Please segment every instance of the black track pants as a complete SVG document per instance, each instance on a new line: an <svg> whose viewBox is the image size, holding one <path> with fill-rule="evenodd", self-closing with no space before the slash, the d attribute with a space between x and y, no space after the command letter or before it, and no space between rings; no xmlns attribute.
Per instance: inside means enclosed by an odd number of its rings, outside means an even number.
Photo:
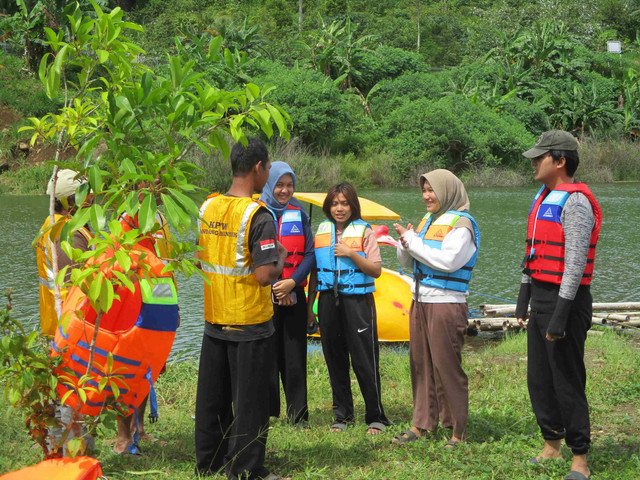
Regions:
<svg viewBox="0 0 640 480"><path fill-rule="evenodd" d="M288 422L295 423L308 420L307 391L307 307L304 288L298 286L292 290L296 293L297 303L292 306L282 306L274 305L274 315L273 319L275 330L273 338L277 355L277 361L276 370L271 379L270 415L276 417L280 416L280 395L279 384L281 378L286 401L286 411Z"/></svg>
<svg viewBox="0 0 640 480"><path fill-rule="evenodd" d="M339 295L338 306L333 292L320 292L318 307L318 314L323 352L328 369L333 397L334 417L336 422L354 423L354 413L350 379L350 360L364 399L366 410L365 423L379 422L385 425L389 424L382 407L379 368L379 354L375 305L373 294L353 295Z"/></svg>
<svg viewBox="0 0 640 480"><path fill-rule="evenodd" d="M196 424L195 435L197 470L201 475L209 475L224 470L229 478L261 478L269 474L268 470L263 466L269 421L269 403L268 398L269 376L273 359L272 338L243 342L232 342L211 337L205 334L203 340L198 379L196 403Z"/></svg>
<svg viewBox="0 0 640 480"><path fill-rule="evenodd" d="M555 307L559 286L544 282L532 281L531 315L528 325L528 385L532 406L543 436L547 440L556 440L564 438L568 447L576 454L585 454L590 448L590 432L589 409L585 391L586 375L584 360L584 349L587 332L591 325L592 299L588 285L579 287L569 317L564 338L550 342L545 337L548 325Z"/></svg>

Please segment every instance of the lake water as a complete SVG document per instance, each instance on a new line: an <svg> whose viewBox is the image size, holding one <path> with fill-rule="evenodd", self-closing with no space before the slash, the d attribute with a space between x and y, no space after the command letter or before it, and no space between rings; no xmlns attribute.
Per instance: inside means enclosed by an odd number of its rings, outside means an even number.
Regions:
<svg viewBox="0 0 640 480"><path fill-rule="evenodd" d="M524 254L525 220L533 197L537 189L533 186L527 188L501 189L470 189L471 213L477 220L482 234L481 249L470 287L469 310L477 310L480 303L503 303L514 302L517 296L521 274L520 264ZM603 210L603 221L596 259L592 293L596 302L640 301L640 261L638 251L640 247L640 184L635 183L595 185L591 187ZM0 291L10 288L14 289L13 299L14 315L28 324L38 325L38 285L34 251L30 247L48 211L48 198L44 196L14 196L0 195ZM195 356L199 351L203 327L202 281L196 275L190 279L178 278L181 312L181 326L177 334L172 356ZM418 188L386 190L358 191L360 195L387 206L402 216L401 224L413 223L415 226L426 212ZM383 266L393 269L399 268L393 247L382 246ZM320 207L312 207L312 222L315 226L324 218ZM387 224L395 237L391 221L380 221L376 224Z"/></svg>

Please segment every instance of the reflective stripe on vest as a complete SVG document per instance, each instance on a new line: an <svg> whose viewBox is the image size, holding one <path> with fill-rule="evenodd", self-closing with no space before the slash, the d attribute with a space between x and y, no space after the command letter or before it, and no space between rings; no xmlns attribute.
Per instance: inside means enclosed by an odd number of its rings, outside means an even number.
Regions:
<svg viewBox="0 0 640 480"><path fill-rule="evenodd" d="M527 245L523 273L530 275L533 279L560 285L564 271L564 249L565 241L564 232L561 221L562 212L569 197L572 193L579 192L586 196L592 207L595 220L594 227L591 233L587 257L587 261L580 284L589 285L593 275L595 252L602 220L602 213L598 203L587 185L582 183L560 184L552 191L543 186L538 192L532 204L528 219L527 234Z"/></svg>
<svg viewBox="0 0 640 480"><path fill-rule="evenodd" d="M375 283L373 277L367 275L359 269L353 261L346 257L335 257L335 225L331 220L326 220L319 225L315 239L315 254L317 265L318 284L317 291L333 290L348 295L369 293L375 291ZM363 220L359 219L350 223L345 229L341 237L340 242L350 247L362 257L366 257L363 248L363 241L366 228L371 226Z"/></svg>
<svg viewBox="0 0 640 480"><path fill-rule="evenodd" d="M204 248L198 255L203 260L202 269L210 280L210 284L205 283L205 320L213 324L234 325L246 325L263 323L269 320L273 314L270 286L261 286L256 280L255 269L249 249L249 231L253 217L264 204L251 198L235 197L214 194L207 199L201 208L201 219L199 223L199 245ZM275 242L266 248L277 248Z"/></svg>
<svg viewBox="0 0 640 480"><path fill-rule="evenodd" d="M289 204L281 216L278 221L278 239L288 251L288 255L281 275L282 279L290 278L293 274L304 258L305 246L305 239L302 220L302 212L300 208ZM298 286L305 286L307 283L306 279Z"/></svg>
<svg viewBox="0 0 640 480"><path fill-rule="evenodd" d="M452 231L457 221L462 217L468 218L471 222L473 227L476 250L470 260L461 268L453 272L445 272L434 269L418 261L414 261L414 280L425 286L462 292L466 292L468 287L477 258L480 246L480 233L476 222L467 212L448 211L433 221L432 213L427 213L418 226L417 234L423 241L424 245L440 250L442 249L442 243L446 235Z"/></svg>

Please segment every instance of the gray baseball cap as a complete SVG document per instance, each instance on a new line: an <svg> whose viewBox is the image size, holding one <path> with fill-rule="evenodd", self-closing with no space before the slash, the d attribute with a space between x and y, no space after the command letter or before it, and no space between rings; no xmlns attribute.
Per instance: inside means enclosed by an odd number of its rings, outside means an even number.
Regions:
<svg viewBox="0 0 640 480"><path fill-rule="evenodd" d="M570 133L560 130L552 130L544 133L540 136L535 146L529 150L524 152L523 156L527 158L534 158L544 154L552 150L569 151L574 151L578 149L578 142Z"/></svg>

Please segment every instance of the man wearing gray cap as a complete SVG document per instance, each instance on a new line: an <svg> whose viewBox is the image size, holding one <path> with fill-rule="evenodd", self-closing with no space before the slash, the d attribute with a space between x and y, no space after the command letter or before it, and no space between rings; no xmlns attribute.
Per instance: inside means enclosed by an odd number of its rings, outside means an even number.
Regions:
<svg viewBox="0 0 640 480"><path fill-rule="evenodd" d="M574 175L579 163L577 140L570 134L560 130L552 130L541 135L536 145L522 154L532 161L534 179L544 184L535 197L528 217L526 253L523 263L523 275L516 310L516 316L521 325L526 317L529 303L531 307L528 329L528 366L527 379L531 403L545 443L541 453L529 460L535 464L550 458L562 458L560 450L562 438L573 453L571 470L564 480L583 480L591 478L586 455L590 446L589 409L585 392L586 374L584 363L584 348L587 332L591 326L592 302L590 290L595 254L602 218L600 207L586 184L574 182Z"/></svg>

